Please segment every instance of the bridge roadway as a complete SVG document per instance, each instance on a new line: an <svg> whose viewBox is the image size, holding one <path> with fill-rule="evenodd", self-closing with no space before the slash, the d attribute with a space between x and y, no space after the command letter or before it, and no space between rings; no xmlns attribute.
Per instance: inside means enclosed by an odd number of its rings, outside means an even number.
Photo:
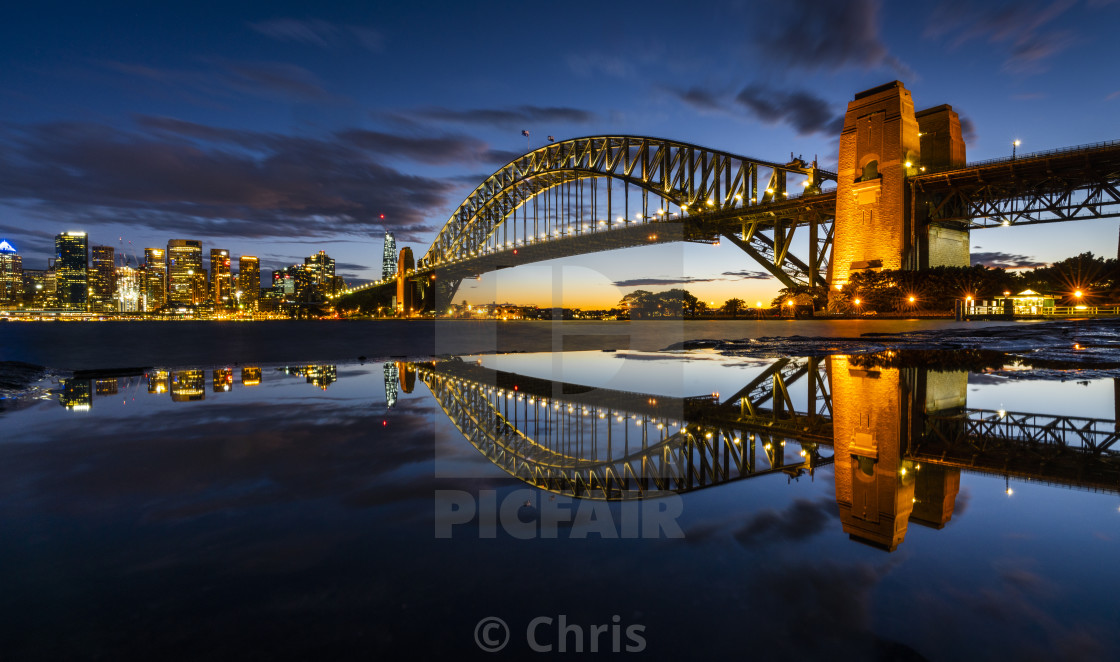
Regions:
<svg viewBox="0 0 1120 662"><path fill-rule="evenodd" d="M849 440L836 438L828 359L780 359L731 397L720 400L719 394L682 398L628 392L553 381L490 369L456 360L405 365L401 378L413 371L431 390L449 417L471 443L504 470L528 483L559 494L612 500L643 497L649 491L687 492L727 482L780 472L795 477L834 461L821 453L822 447L848 446ZM929 413L920 410L894 412L904 465L960 469L1077 488L1120 493L1120 434L1116 421L958 407ZM790 387L805 378L809 391L801 412L795 409ZM755 458L760 446L764 459Z"/></svg>
<svg viewBox="0 0 1120 662"><path fill-rule="evenodd" d="M924 203L928 221L958 221L973 229L1090 219L1120 217L1120 140L1027 154L1013 158L976 162L960 168L945 168L911 176L908 180L914 200Z"/></svg>

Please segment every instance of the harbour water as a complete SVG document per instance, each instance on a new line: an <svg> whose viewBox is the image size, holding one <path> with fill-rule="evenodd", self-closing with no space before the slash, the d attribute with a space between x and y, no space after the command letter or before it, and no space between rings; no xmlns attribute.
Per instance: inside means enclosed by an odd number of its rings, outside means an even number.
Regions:
<svg viewBox="0 0 1120 662"><path fill-rule="evenodd" d="M1109 324L980 325L912 324L883 321L876 326L737 323L643 325L429 326L402 342L399 329L423 325L245 325L209 341L202 327L154 324L151 338L104 353L93 337L109 329L56 325L32 338L3 328L3 357L54 367L1 401L0 474L0 647L6 659L347 659L387 654L449 659L598 651L668 660L748 654L763 659L1112 659L1117 645L1120 515L1120 444L1116 444L1120 337Z"/></svg>

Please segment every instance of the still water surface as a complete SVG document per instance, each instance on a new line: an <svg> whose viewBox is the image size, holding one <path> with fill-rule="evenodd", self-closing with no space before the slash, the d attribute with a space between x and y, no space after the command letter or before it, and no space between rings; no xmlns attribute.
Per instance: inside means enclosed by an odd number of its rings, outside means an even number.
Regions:
<svg viewBox="0 0 1120 662"><path fill-rule="evenodd" d="M749 654L760 659L1111 659L1119 645L1120 509L1114 379L1064 371L1065 381L1020 379L1029 373L992 366L922 368L899 352L766 358L710 349L683 351L553 352L365 363L219 365L151 369L125 376L47 379L51 392L0 414L0 616L0 646L5 658L171 658L332 659L394 653L426 658L523 657L536 649L621 651L660 659ZM510 635L503 653L482 652L501 632L478 626L486 617L502 618Z"/></svg>

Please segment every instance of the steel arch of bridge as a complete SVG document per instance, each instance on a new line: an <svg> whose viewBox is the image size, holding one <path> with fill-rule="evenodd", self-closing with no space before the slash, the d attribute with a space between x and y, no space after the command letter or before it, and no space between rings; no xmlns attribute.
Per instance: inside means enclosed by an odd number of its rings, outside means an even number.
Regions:
<svg viewBox="0 0 1120 662"><path fill-rule="evenodd" d="M673 222L685 225L684 239L715 241L723 234L742 247L757 244L746 251L787 284L794 281L780 270L788 255L794 272L814 269L789 254L789 240L798 220L782 222L774 212L758 213L772 206L784 211L803 193L819 193L822 183L836 177L798 159L784 165L736 155L678 141L636 136L593 136L552 143L528 153L498 170L474 190L451 216L417 266L417 270L434 269L499 251L558 238L562 235L630 227L639 222ZM790 178L801 180L792 197L786 188ZM529 228L529 203L533 203L532 232ZM759 228L773 230L774 238L763 236ZM819 272L823 260L815 258L810 260ZM811 274L804 279L809 285L819 280ZM539 206L543 202L546 218L542 223Z"/></svg>

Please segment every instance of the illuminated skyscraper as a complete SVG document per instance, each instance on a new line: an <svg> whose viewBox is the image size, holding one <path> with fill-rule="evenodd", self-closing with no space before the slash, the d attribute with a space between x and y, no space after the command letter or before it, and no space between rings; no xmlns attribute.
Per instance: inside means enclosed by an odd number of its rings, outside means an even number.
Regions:
<svg viewBox="0 0 1120 662"><path fill-rule="evenodd" d="M158 310L166 304L166 275L165 250L160 248L146 248L144 252L145 262L142 275L142 302L143 310L147 312Z"/></svg>
<svg viewBox="0 0 1120 662"><path fill-rule="evenodd" d="M123 266L116 269L115 275L116 287L113 300L116 306L116 310L120 312L139 312L141 296L140 273L137 269L129 266Z"/></svg>
<svg viewBox="0 0 1120 662"><path fill-rule="evenodd" d="M91 251L90 267L88 272L89 288L89 311L94 312L107 312L115 310L113 299L115 288L115 259L114 248L110 246L92 246Z"/></svg>
<svg viewBox="0 0 1120 662"><path fill-rule="evenodd" d="M242 309L253 311L257 310L260 293L260 266L258 257L242 255L238 259L239 268L237 288L240 293L239 300Z"/></svg>
<svg viewBox="0 0 1120 662"><path fill-rule="evenodd" d="M390 232L385 233L383 256L383 268L382 279L387 280L395 277L396 273L397 261L395 241L394 235Z"/></svg>
<svg viewBox="0 0 1120 662"><path fill-rule="evenodd" d="M333 295L335 291L335 259L328 257L325 251L321 250L315 255L305 258L305 269L308 273L310 285L323 295Z"/></svg>
<svg viewBox="0 0 1120 662"><path fill-rule="evenodd" d="M55 263L57 292L57 303L59 307L70 310L86 310L89 299L88 268L89 257L88 240L85 232L65 232L55 236L56 259Z"/></svg>
<svg viewBox="0 0 1120 662"><path fill-rule="evenodd" d="M194 240L170 240L167 249L167 272L168 276L167 299L170 305L195 305L203 303L206 298L206 273L203 268L202 255L202 242Z"/></svg>
<svg viewBox="0 0 1120 662"><path fill-rule="evenodd" d="M228 249L212 249L210 251L210 297L218 309L224 309L232 307L234 302L232 289L231 262Z"/></svg>
<svg viewBox="0 0 1120 662"><path fill-rule="evenodd" d="M7 307L17 306L22 301L24 292L22 258L7 240L0 240L0 306Z"/></svg>

